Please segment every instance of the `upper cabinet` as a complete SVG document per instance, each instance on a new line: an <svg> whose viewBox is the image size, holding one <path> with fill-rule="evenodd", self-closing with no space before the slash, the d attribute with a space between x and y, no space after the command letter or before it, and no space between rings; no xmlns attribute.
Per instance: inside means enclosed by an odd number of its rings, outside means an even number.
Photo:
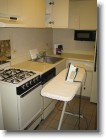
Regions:
<svg viewBox="0 0 106 139"><path fill-rule="evenodd" d="M80 29L85 29L83 30L90 29L88 30L97 29L97 0L46 0L46 25L47 27L60 28Z"/></svg>
<svg viewBox="0 0 106 139"><path fill-rule="evenodd" d="M17 16L15 17L20 16L21 16L22 9L22 5L21 1L23 0L0 0L0 14L5 16L4 17L4 18L8 17Z"/></svg>
<svg viewBox="0 0 106 139"><path fill-rule="evenodd" d="M21 24L20 20L21 22L22 8L22 0L17 0L19 1L15 0L0 0L0 24L1 22L4 27L6 26L7 27L11 26L10 27L14 25L15 26L19 25L17 24Z"/></svg>
<svg viewBox="0 0 106 139"><path fill-rule="evenodd" d="M47 27L58 28L62 28L79 29L92 30L97 29L97 0L0 0L0 26L13 27L35 27L42 28ZM11 17L11 21L10 19Z"/></svg>
<svg viewBox="0 0 106 139"><path fill-rule="evenodd" d="M22 15L23 25L24 23L26 27L37 27L41 28L45 27L45 0L21 0L24 2L22 3L23 7Z"/></svg>
<svg viewBox="0 0 106 139"><path fill-rule="evenodd" d="M69 13L68 15L69 11L69 0L46 0L46 12L45 17L46 27L61 28L68 28L68 17Z"/></svg>
<svg viewBox="0 0 106 139"><path fill-rule="evenodd" d="M86 30L87 29L92 30L97 29L97 0L70 0L70 2L69 6L70 4L69 8L70 6L69 11L69 28L76 29Z"/></svg>
<svg viewBox="0 0 106 139"><path fill-rule="evenodd" d="M0 0L0 21L5 28L5 26L8 27L45 27L45 0ZM9 19L12 18L12 20Z"/></svg>

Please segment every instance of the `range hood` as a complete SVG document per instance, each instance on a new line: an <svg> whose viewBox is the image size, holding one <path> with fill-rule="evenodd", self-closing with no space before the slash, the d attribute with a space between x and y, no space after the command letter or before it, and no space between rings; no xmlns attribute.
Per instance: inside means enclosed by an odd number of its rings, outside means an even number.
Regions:
<svg viewBox="0 0 106 139"><path fill-rule="evenodd" d="M0 27L11 26L9 27L13 26L17 26L19 24L20 27L20 24L23 24L23 21L22 21L20 16L10 15L0 13Z"/></svg>

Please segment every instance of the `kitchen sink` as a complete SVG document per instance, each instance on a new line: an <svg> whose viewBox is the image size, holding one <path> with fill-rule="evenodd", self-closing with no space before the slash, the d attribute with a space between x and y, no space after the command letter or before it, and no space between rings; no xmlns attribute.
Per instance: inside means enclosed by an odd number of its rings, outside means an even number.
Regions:
<svg viewBox="0 0 106 139"><path fill-rule="evenodd" d="M46 56L46 57L34 59L31 61L40 62L45 62L51 64L53 64L63 59L64 58L54 57L50 56Z"/></svg>

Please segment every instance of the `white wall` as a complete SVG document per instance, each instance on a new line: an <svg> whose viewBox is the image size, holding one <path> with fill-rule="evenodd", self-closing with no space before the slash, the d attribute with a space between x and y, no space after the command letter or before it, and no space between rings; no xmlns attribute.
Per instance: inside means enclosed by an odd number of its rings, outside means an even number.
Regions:
<svg viewBox="0 0 106 139"><path fill-rule="evenodd" d="M17 62L17 63L22 61L23 59L23 61L30 58L29 51L30 49L37 48L39 50L46 49L47 51L48 52L52 50L52 41L53 43L52 29L41 29L29 28L31 29L25 28L0 28L0 40L3 40L10 39L11 46L11 50L12 62L13 64Z"/></svg>
<svg viewBox="0 0 106 139"><path fill-rule="evenodd" d="M46 29L24 28L0 28L0 40L3 40L10 39L11 43L11 48L12 64L20 62L26 60L30 58L29 51L31 49L36 48L39 50L43 49L47 49L47 53L48 52L52 51L53 44L58 43L63 44L64 50L64 52L68 53L71 52L77 52L79 53L83 51L85 55L87 53L85 52L92 54L94 51L94 43L92 42L86 42L74 41L74 30L66 29L50 29L44 28Z"/></svg>
<svg viewBox="0 0 106 139"><path fill-rule="evenodd" d="M69 53L74 53L72 52L78 53L76 52L80 53L89 54L93 54L94 52L94 48L95 44L94 42L80 41L74 41L74 30L68 29L53 29L53 44L57 43L58 45L58 43L63 45L64 51L62 52Z"/></svg>

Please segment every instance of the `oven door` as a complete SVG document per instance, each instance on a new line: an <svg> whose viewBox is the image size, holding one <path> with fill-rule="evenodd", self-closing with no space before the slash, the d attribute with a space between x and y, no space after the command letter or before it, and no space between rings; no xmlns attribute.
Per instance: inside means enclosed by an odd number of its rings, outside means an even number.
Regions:
<svg viewBox="0 0 106 139"><path fill-rule="evenodd" d="M19 125L21 130L26 129L26 127L31 126L31 124L33 124L37 119L35 118L40 117L41 117L42 109L43 105L42 102L41 91L42 87L41 85L36 88L32 90L28 93L25 95L21 97L22 96L18 96L18 102L19 118Z"/></svg>

